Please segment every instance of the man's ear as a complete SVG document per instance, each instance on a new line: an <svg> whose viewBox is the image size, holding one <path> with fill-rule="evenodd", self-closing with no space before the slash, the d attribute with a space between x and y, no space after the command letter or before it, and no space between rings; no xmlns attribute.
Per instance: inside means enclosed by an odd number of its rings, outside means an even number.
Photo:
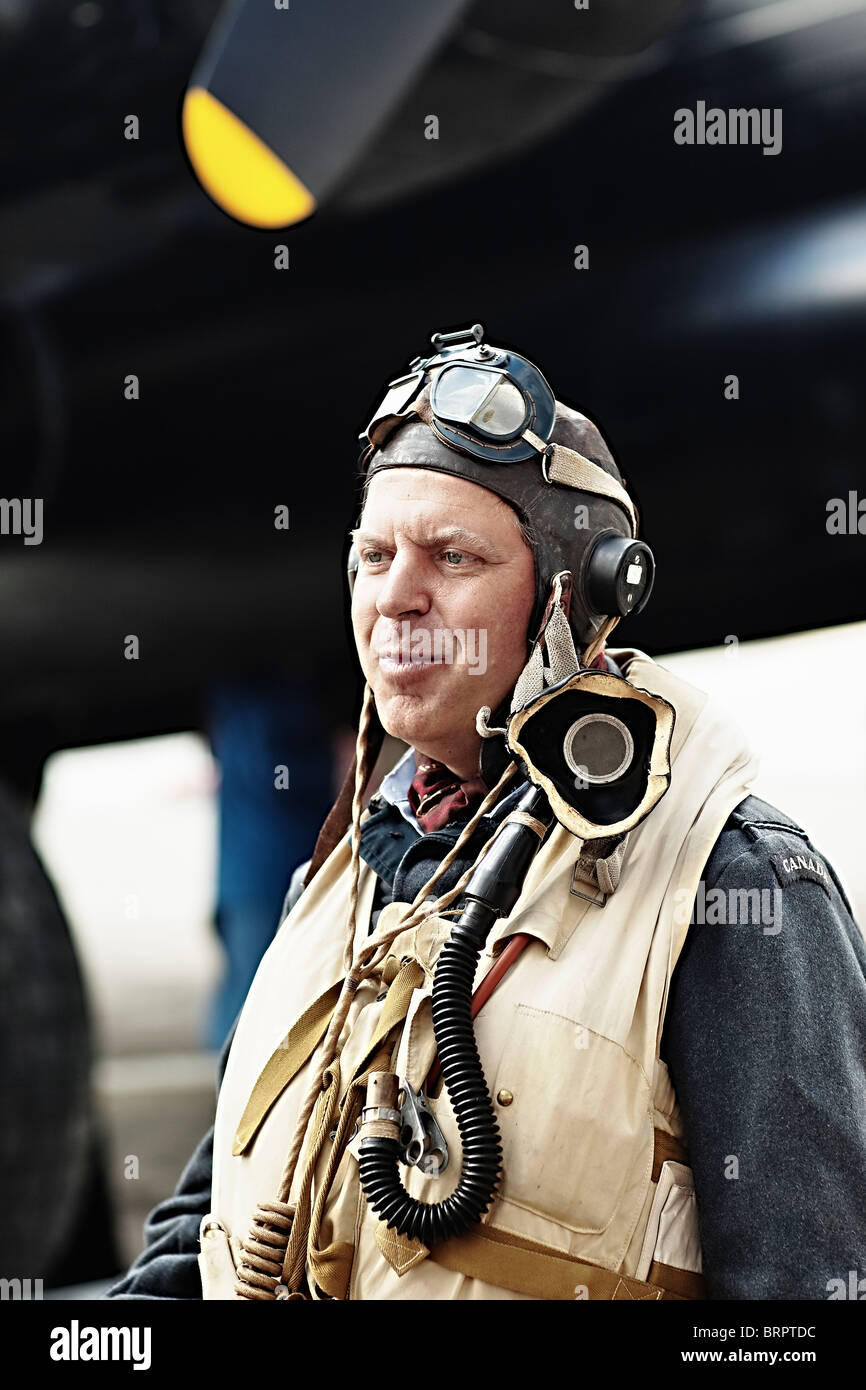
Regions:
<svg viewBox="0 0 866 1390"><path fill-rule="evenodd" d="M354 585L360 562L360 556L354 541L351 541L347 561L347 574L350 596L353 594Z"/></svg>

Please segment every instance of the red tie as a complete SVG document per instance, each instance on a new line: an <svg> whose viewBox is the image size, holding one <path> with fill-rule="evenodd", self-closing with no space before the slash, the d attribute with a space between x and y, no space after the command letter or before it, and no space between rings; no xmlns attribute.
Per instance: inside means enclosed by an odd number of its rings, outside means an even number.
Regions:
<svg viewBox="0 0 866 1390"><path fill-rule="evenodd" d="M424 833L441 829L460 811L466 810L473 811L489 790L480 776L462 781L444 764L420 755L418 769L410 785L408 798L411 809Z"/></svg>

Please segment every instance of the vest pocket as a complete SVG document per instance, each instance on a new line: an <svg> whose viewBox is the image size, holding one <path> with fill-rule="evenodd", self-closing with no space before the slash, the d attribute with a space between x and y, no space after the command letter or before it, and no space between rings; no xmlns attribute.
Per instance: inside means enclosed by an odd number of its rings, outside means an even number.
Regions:
<svg viewBox="0 0 866 1390"><path fill-rule="evenodd" d="M657 1264L698 1274L702 1272L702 1264L696 1199L692 1171L687 1165L667 1159L662 1165L648 1220L645 1236L635 1277L644 1280L648 1278L653 1265Z"/></svg>
<svg viewBox="0 0 866 1390"><path fill-rule="evenodd" d="M545 1217L573 1232L595 1235L605 1232L619 1211L623 1220L622 1245L630 1236L650 1178L653 1142L651 1087L641 1067L621 1046L573 1019L518 1003L497 1071L492 1093L503 1140L504 1170L501 1199Z"/></svg>

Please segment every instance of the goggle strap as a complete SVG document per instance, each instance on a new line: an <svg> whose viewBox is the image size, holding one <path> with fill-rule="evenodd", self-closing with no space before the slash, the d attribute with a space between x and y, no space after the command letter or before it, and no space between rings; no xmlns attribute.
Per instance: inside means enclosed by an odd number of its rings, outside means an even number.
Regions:
<svg viewBox="0 0 866 1390"><path fill-rule="evenodd" d="M362 466L365 467L373 453L384 445L389 435L412 415L418 415L417 404L413 400L401 409L387 414L377 414L370 423L365 436L370 446L362 461Z"/></svg>
<svg viewBox="0 0 866 1390"><path fill-rule="evenodd" d="M574 450L556 443L545 446L540 439L536 445L537 436L530 437L531 431L524 431L524 437L537 448L539 443L544 451L543 470L548 481L565 485L580 490L607 497L616 502L625 510L630 520L633 536L637 535L638 528L637 515L632 501L624 487L601 467Z"/></svg>

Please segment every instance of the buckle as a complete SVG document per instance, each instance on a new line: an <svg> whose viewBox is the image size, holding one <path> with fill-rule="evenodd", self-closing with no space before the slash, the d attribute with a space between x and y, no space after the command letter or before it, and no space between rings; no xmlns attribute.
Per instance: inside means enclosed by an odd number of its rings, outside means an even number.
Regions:
<svg viewBox="0 0 866 1390"><path fill-rule="evenodd" d="M541 463L542 475L546 483L551 484L548 468L549 463L553 455L554 445L547 442L533 431L527 428L520 437L541 454Z"/></svg>
<svg viewBox="0 0 866 1390"><path fill-rule="evenodd" d="M600 891L600 896L591 896L587 893L581 891L575 887L575 882L587 883L587 881L578 877L578 869L579 865L575 863L572 877L572 881L569 890L570 894L586 901L595 906L603 907L606 903L608 895Z"/></svg>

